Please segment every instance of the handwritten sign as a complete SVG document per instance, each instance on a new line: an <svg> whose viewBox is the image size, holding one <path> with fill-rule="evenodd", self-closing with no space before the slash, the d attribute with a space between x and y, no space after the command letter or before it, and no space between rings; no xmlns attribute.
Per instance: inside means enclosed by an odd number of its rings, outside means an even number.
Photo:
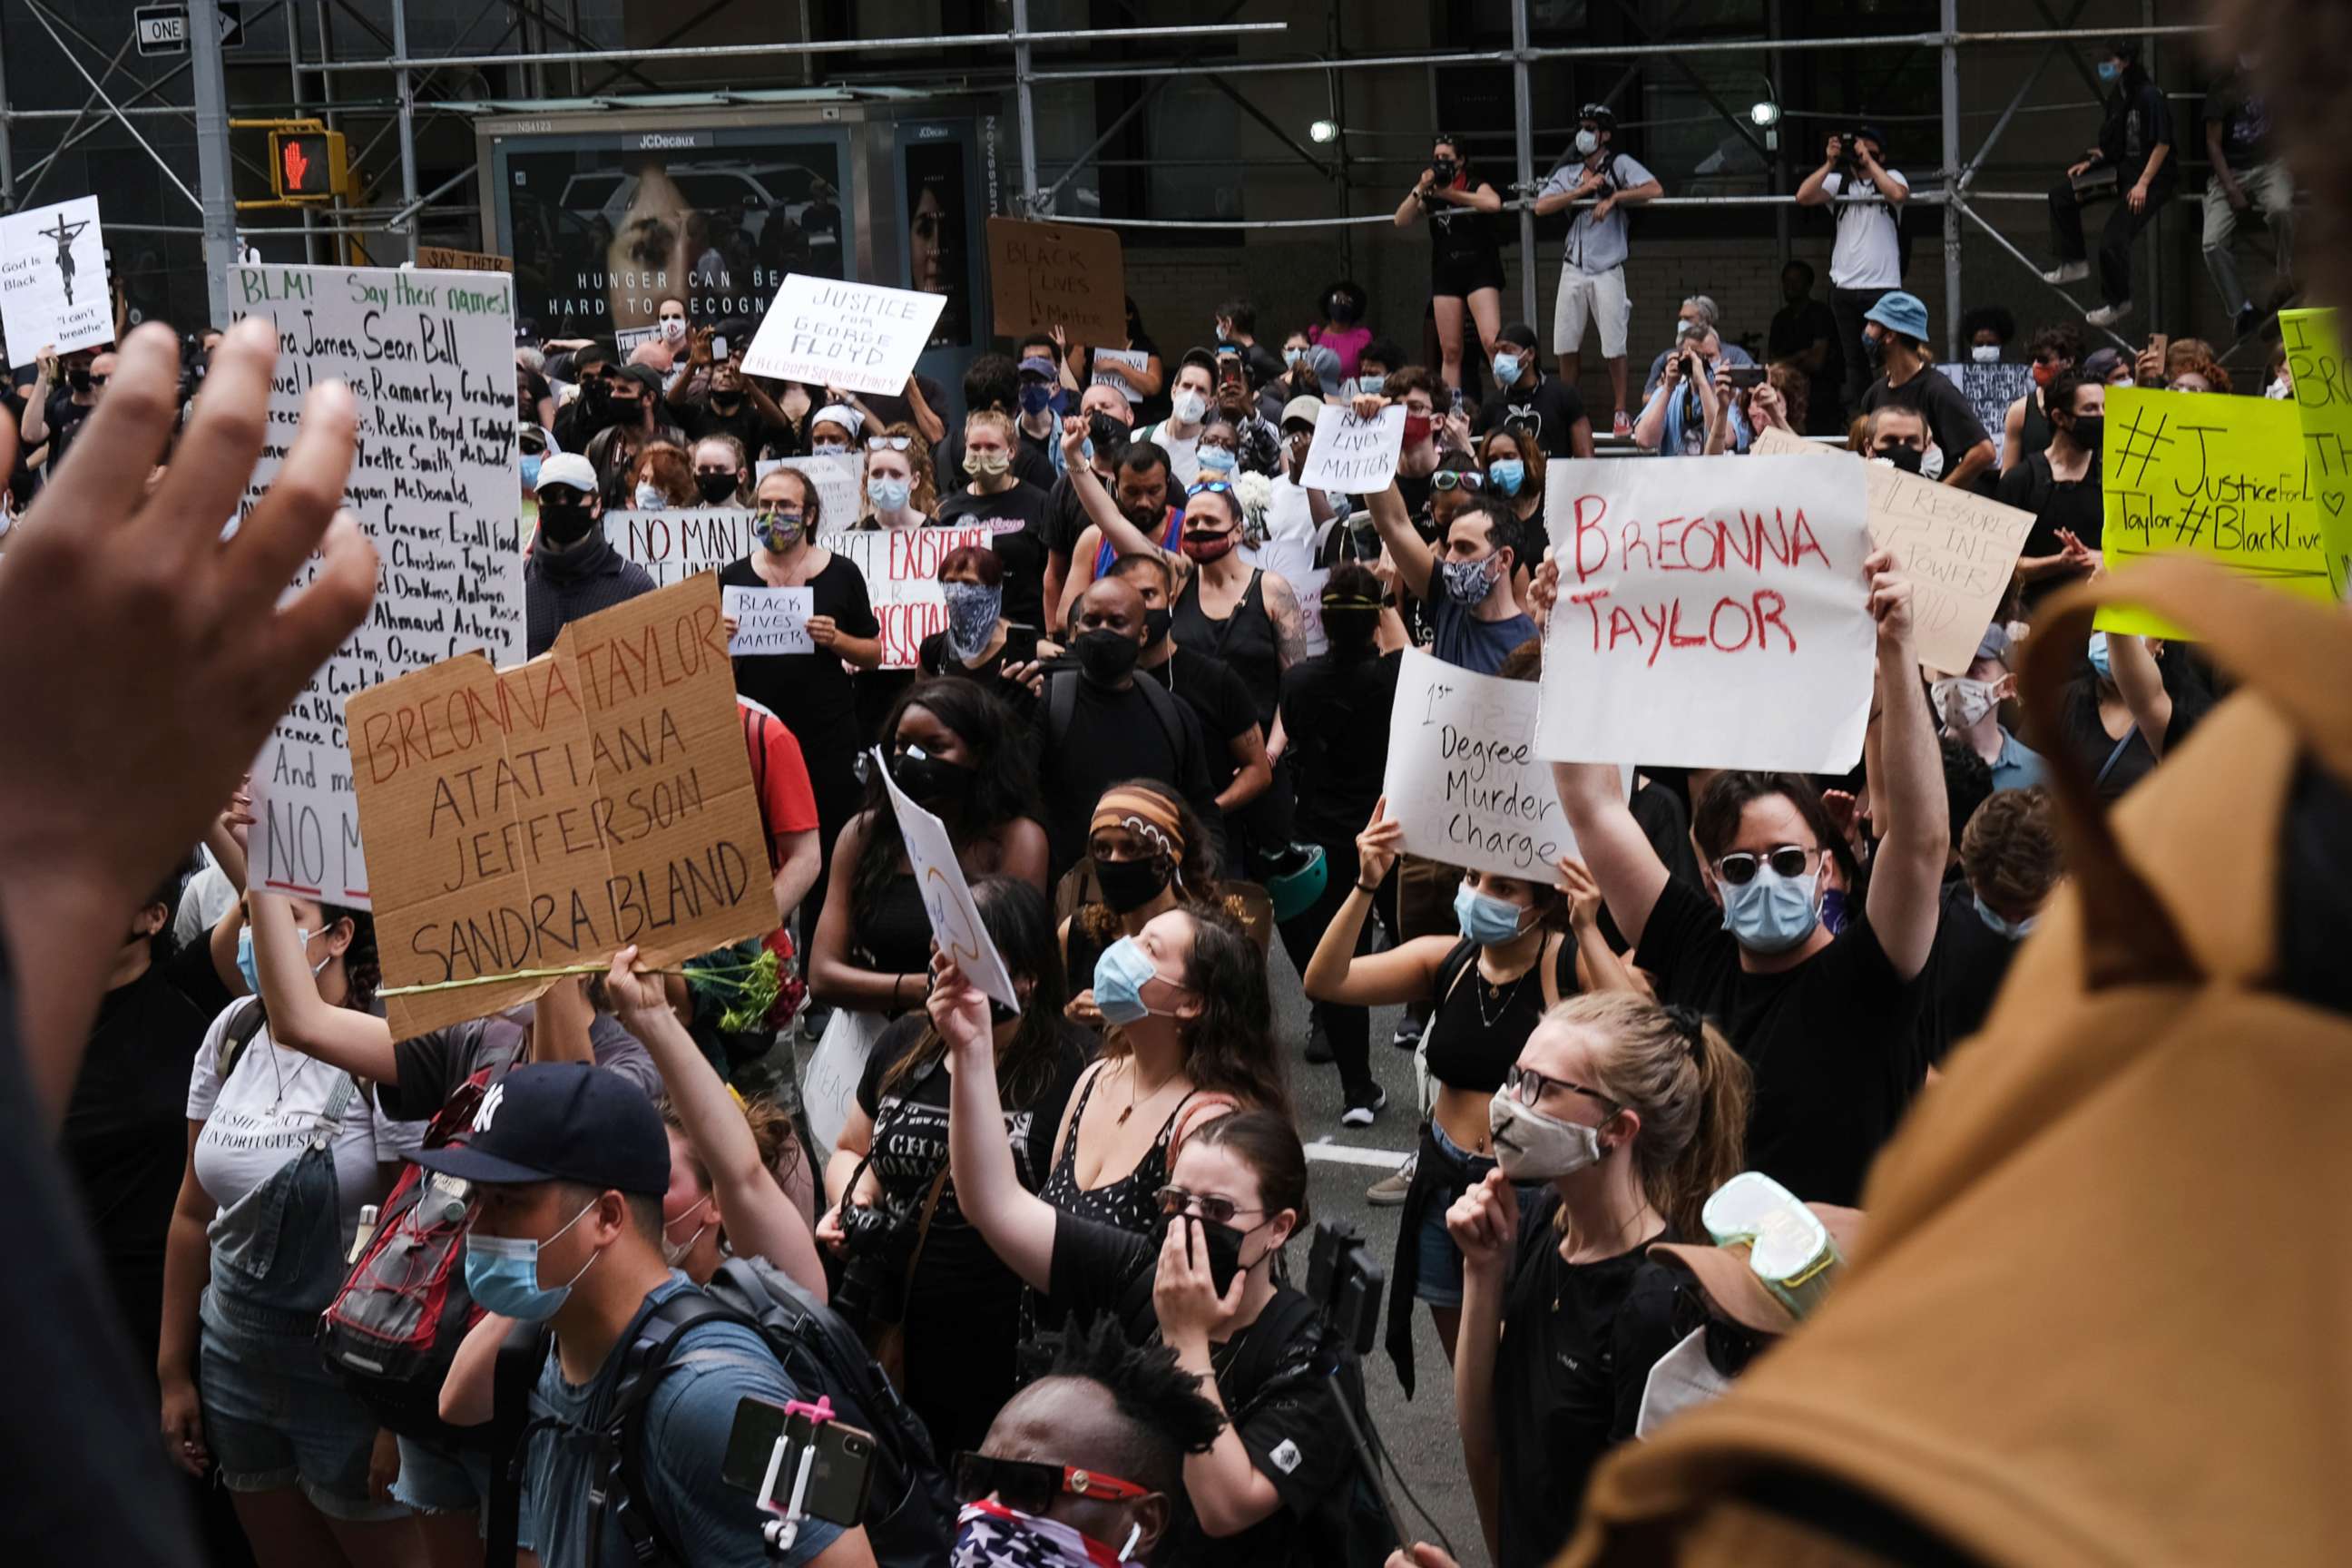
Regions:
<svg viewBox="0 0 2352 1568"><path fill-rule="evenodd" d="M765 931L775 922L765 839L739 718L716 582L704 576L566 625L549 654L506 670L477 654L461 655L352 696L348 705L361 811L373 847L379 947L388 987L429 985L606 960L623 945L639 944L647 967L660 967ZM543 991L541 977L386 997L388 1022L396 1039L488 1014Z"/></svg>
<svg viewBox="0 0 2352 1568"><path fill-rule="evenodd" d="M2317 521L2325 541L2332 587L2338 599L2346 596L2352 574L2352 512L2347 512L2347 496L2352 494L2352 368L2345 358L2334 308L2282 310L2280 322L2311 487L2318 508Z"/></svg>
<svg viewBox="0 0 2352 1568"><path fill-rule="evenodd" d="M1135 401L1142 395L1137 389L1138 380L1148 373L1151 355L1144 351L1096 347L1091 350L1091 367L1090 384L1113 386ZM1118 340L1125 341L1123 323Z"/></svg>
<svg viewBox="0 0 2352 1568"><path fill-rule="evenodd" d="M897 394L902 390L947 301L944 295L789 273L744 354L743 368L750 374L874 394Z"/></svg>
<svg viewBox="0 0 2352 1568"><path fill-rule="evenodd" d="M1088 344L1124 343L1127 340L1122 246L1115 231L1089 226L1041 223L992 216L986 222L995 332L1007 336L1061 326L1071 342Z"/></svg>
<svg viewBox="0 0 2352 1568"><path fill-rule="evenodd" d="M728 586L723 589L724 612L736 622L736 629L728 645L731 655L809 654L815 650L806 623L813 611L813 589L805 587L761 588Z"/></svg>
<svg viewBox="0 0 2352 1568"><path fill-rule="evenodd" d="M1864 469L1869 498L1869 528L1874 544L1892 551L1914 587L1915 633L1919 663L1939 673L1965 672L2005 593L2034 520L2032 514L1985 500L1972 491L1904 473L1888 463L1866 461ZM1772 426L1759 435L1751 450L1758 455L1844 455L1839 447L1822 446Z"/></svg>
<svg viewBox="0 0 2352 1568"><path fill-rule="evenodd" d="M2105 451L2105 514L2103 552L2108 570L2119 578L2152 554L2188 553L2213 560L2238 574L2302 597L2332 603L2336 596L2305 456L2305 442L2297 408L2275 400L2116 387L2108 392ZM2095 625L2109 631L2178 637L2161 619L2135 607L2101 608Z"/></svg>
<svg viewBox="0 0 2352 1568"><path fill-rule="evenodd" d="M1556 859L1578 854L1549 765L1533 751L1542 693L1537 683L1476 674L1408 647L1400 666L1383 785L1388 815L1402 824L1405 849L1450 865L1473 867L1548 885L1557 882ZM1623 770L1630 796L1632 768Z"/></svg>
<svg viewBox="0 0 2352 1568"><path fill-rule="evenodd" d="M1685 458L1671 462L1555 461L1547 474L1547 525L1560 568L1559 599L1548 624L1535 754L1549 760L1844 773L1860 756L1873 679L1875 637L1862 564L1869 550L1864 473L1853 465L1754 456Z"/></svg>
<svg viewBox="0 0 2352 1568"><path fill-rule="evenodd" d="M278 471L309 386L341 378L357 394L361 422L344 500L373 540L381 558L378 592L365 621L313 676L273 731L252 767L251 877L256 887L362 907L371 901L344 713L346 697L473 649L501 662L521 658L525 621L514 448L512 282L488 274L389 268L237 265L227 275L233 317L261 316L277 326L281 348L269 392L268 437L239 512L248 513ZM315 555L296 575L297 587L316 576Z"/></svg>
<svg viewBox="0 0 2352 1568"><path fill-rule="evenodd" d="M1355 495L1382 491L1395 476L1402 448L1406 411L1402 404L1385 407L1370 420L1360 419L1348 406L1326 404L1320 410L1306 462L1297 482L1304 488Z"/></svg>
<svg viewBox="0 0 2352 1568"><path fill-rule="evenodd" d="M939 950L953 959L969 980L999 1005L1017 1010L1022 1006L1003 961L982 922L943 822L905 795L890 775L886 759L877 747L869 753L874 766L880 772L899 825L910 868L919 889Z"/></svg>
<svg viewBox="0 0 2352 1568"><path fill-rule="evenodd" d="M747 509L609 509L603 516L607 541L627 559L644 566L657 585L668 585L704 572L712 572L746 556L760 545L753 528L754 513Z"/></svg>
<svg viewBox="0 0 2352 1568"><path fill-rule="evenodd" d="M916 668L921 641L947 626L945 601L938 577L939 564L950 552L968 546L993 548L993 536L985 525L858 531L821 536L819 542L855 563L865 577L870 603L881 626L882 668Z"/></svg>
<svg viewBox="0 0 2352 1568"><path fill-rule="evenodd" d="M513 273L513 261L509 258L499 255L447 247L419 245L415 250L415 262L418 268L504 273Z"/></svg>
<svg viewBox="0 0 2352 1568"><path fill-rule="evenodd" d="M1815 443L1780 426L1767 426L1754 436L1750 447L1751 455L1762 456L1813 455L1819 453L1836 453L1843 449Z"/></svg>
<svg viewBox="0 0 2352 1568"><path fill-rule="evenodd" d="M859 457L846 454L825 454L759 460L755 466L757 477L762 478L778 468L787 468L807 475L815 484L820 531L848 530L860 516L862 468Z"/></svg>
<svg viewBox="0 0 2352 1568"><path fill-rule="evenodd" d="M1980 363L1969 361L1945 371L1948 375L1956 371L1958 384L1981 426L1998 447L2001 443L2008 407L2032 389L2032 364L2003 362Z"/></svg>
<svg viewBox="0 0 2352 1568"><path fill-rule="evenodd" d="M0 332L5 332L12 367L34 364L45 347L62 354L110 343L114 338L112 303L97 197L86 196L0 216Z"/></svg>

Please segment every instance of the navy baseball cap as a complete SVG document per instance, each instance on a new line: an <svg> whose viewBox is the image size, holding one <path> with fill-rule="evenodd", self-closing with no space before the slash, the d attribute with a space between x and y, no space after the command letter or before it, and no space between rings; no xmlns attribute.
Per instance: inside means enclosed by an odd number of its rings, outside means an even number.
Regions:
<svg viewBox="0 0 2352 1568"><path fill-rule="evenodd" d="M670 1151L661 1117L641 1089L610 1070L582 1062L529 1064L515 1068L486 1090L470 1131L443 1147L422 1150L412 1157L420 1166L465 1180L489 1184L520 1184L558 1180L635 1194L659 1196L667 1191L670 1175Z"/></svg>

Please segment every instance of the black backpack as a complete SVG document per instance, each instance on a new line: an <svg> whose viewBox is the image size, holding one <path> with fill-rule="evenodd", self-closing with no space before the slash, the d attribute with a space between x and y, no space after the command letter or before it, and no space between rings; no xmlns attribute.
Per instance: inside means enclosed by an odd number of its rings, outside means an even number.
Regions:
<svg viewBox="0 0 2352 1568"><path fill-rule="evenodd" d="M694 1327L711 1321L740 1323L761 1336L804 1402L825 1396L838 1418L874 1436L875 1455L865 1528L876 1563L883 1568L938 1568L951 1556L957 1510L950 1486L921 1420L903 1403L853 1329L787 1276L762 1261L739 1258L726 1261L707 1287L673 1295L643 1317L626 1347L604 1426L596 1436L595 1479L589 1495L589 1539L599 1542L607 1512L616 1521L640 1568L687 1568L687 1560L644 1503L643 1417L650 1396ZM757 1521L747 1495L746 1528Z"/></svg>

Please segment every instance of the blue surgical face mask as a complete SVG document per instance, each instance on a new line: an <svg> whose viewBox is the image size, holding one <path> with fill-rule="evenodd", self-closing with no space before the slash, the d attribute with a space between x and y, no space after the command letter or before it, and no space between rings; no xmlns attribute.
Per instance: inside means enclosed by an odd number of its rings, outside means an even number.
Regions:
<svg viewBox="0 0 2352 1568"><path fill-rule="evenodd" d="M1513 354L1496 354L1492 361L1492 367L1498 384L1507 387L1517 383L1523 367L1520 360Z"/></svg>
<svg viewBox="0 0 2352 1568"><path fill-rule="evenodd" d="M812 442L812 455L820 456L831 456L846 455L848 448L845 442L826 440Z"/></svg>
<svg viewBox="0 0 2352 1568"><path fill-rule="evenodd" d="M1454 905L1461 935L1484 945L1510 942L1522 934L1521 921L1528 911L1509 902L1473 890L1466 883L1458 887Z"/></svg>
<svg viewBox="0 0 2352 1568"><path fill-rule="evenodd" d="M1492 590L1495 579L1491 574L1498 557L1492 555L1476 561L1450 561L1443 563L1444 584L1448 597L1458 605L1467 607L1482 603Z"/></svg>
<svg viewBox="0 0 2352 1568"><path fill-rule="evenodd" d="M2112 83L2120 77L2122 68L2118 62L2112 59L2100 60L2096 66L2096 75L2102 82Z"/></svg>
<svg viewBox="0 0 2352 1568"><path fill-rule="evenodd" d="M868 496L877 512L895 512L908 506L911 494L911 485L908 480L887 478L873 478L867 483Z"/></svg>
<svg viewBox="0 0 2352 1568"><path fill-rule="evenodd" d="M2038 915L2013 921L2005 919L1989 907L1979 896L1972 894L1976 912L1988 929L2013 942L2021 941L2032 931L2038 922Z"/></svg>
<svg viewBox="0 0 2352 1568"><path fill-rule="evenodd" d="M1742 948L1759 954L1775 954L1792 949L1811 936L1821 920L1818 906L1819 871L1784 879L1767 866L1759 867L1752 879L1744 885L1718 883L1724 904L1723 924Z"/></svg>
<svg viewBox="0 0 2352 1568"><path fill-rule="evenodd" d="M261 992L251 925L246 925L239 929L236 960L236 967L250 994L258 997ZM299 943L306 949L309 942L319 933L298 928L296 933ZM312 967L313 978L323 970L328 960L321 960Z"/></svg>
<svg viewBox="0 0 2352 1568"><path fill-rule="evenodd" d="M2087 650L2089 661L2099 678L2104 680L2113 680L2107 634L2103 631L2094 631L2088 640Z"/></svg>
<svg viewBox="0 0 2352 1568"><path fill-rule="evenodd" d="M636 508L644 510L660 510L667 505L666 496L659 488L648 482L640 482L635 488L634 498Z"/></svg>
<svg viewBox="0 0 2352 1568"><path fill-rule="evenodd" d="M1223 475L1232 473L1237 466L1237 458L1234 452L1220 447L1205 446L1198 449L1198 465L1202 471Z"/></svg>
<svg viewBox="0 0 2352 1568"><path fill-rule="evenodd" d="M1306 362L1307 351L1305 347L1286 347L1283 352L1283 359L1286 365L1295 367Z"/></svg>
<svg viewBox="0 0 2352 1568"><path fill-rule="evenodd" d="M1505 497L1517 496L1524 483L1526 469L1524 461L1517 458L1506 458L1494 461L1488 465L1487 473L1488 481Z"/></svg>
<svg viewBox="0 0 2352 1568"><path fill-rule="evenodd" d="M527 490L535 491L543 458L541 454L528 454L521 457L520 464L520 471L522 488Z"/></svg>
<svg viewBox="0 0 2352 1568"><path fill-rule="evenodd" d="M539 1254L545 1244L531 1239L492 1237L477 1232L468 1234L465 1262L466 1283L475 1301L487 1310L521 1321L543 1321L562 1309L572 1287L602 1253L593 1254L571 1279L559 1287L544 1288L538 1279ZM549 1244L560 1237L597 1205L593 1200L548 1238Z"/></svg>
<svg viewBox="0 0 2352 1568"><path fill-rule="evenodd" d="M1131 937L1123 937L1104 950L1097 963L1094 976L1095 1003L1107 1023L1122 1026L1135 1024L1160 1010L1151 1008L1141 999L1141 986L1161 977L1150 958Z"/></svg>

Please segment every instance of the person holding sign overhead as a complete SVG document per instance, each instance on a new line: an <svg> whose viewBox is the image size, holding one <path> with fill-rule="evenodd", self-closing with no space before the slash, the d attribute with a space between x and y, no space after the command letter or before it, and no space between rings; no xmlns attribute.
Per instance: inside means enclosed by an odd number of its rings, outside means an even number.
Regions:
<svg viewBox="0 0 2352 1568"><path fill-rule="evenodd" d="M1387 816L1383 795L1355 843L1357 879L1301 975L1308 997L1358 1007L1424 1001L1433 1008L1422 1045L1433 1097L1401 1220L1388 1308L1387 1347L1408 1395L1414 1386L1411 1323L1412 1303L1423 1300L1450 1365L1454 1359L1463 1297L1462 1258L1444 1232L1447 1207L1496 1167L1487 1109L1538 1020L1563 999L1587 990L1631 989L1633 983L1598 932L1599 891L1581 866L1564 858L1558 867L1561 888L1470 868L1463 872L1454 899L1457 934L1415 937L1385 952L1357 954L1372 897L1402 853L1403 825Z"/></svg>
<svg viewBox="0 0 2352 1568"><path fill-rule="evenodd" d="M1700 855L1705 890L1676 882L1629 808L1617 764L1555 763L1552 768L1566 817L1618 928L1636 946L1632 962L1653 976L1660 1000L1694 1007L1725 1025L1734 1046L1759 1072L1748 1142L1752 1163L1807 1200L1851 1205L1910 1087L1911 1060L1896 1047L1910 1038L1927 990L1922 976L1935 940L1950 834L1941 753L1916 664L1910 586L1891 553L1879 550L1864 561L1876 638L1878 762L1869 781L1881 837L1865 890L1850 850L1811 780L1796 773L1720 772L1697 794L1691 831ZM1822 921L1822 895L1834 887L1863 905L1834 938ZM1559 565L1547 561L1531 591L1548 616L1558 597Z"/></svg>
<svg viewBox="0 0 2352 1568"><path fill-rule="evenodd" d="M1538 634L1536 623L1520 607L1513 587L1516 569L1526 555L1519 524L1507 502L1485 491L1455 510L1442 540L1442 558L1413 527L1397 482L1391 484L1368 499L1375 525L1393 561L1402 585L1425 605L1434 634L1432 651L1444 661L1482 674L1494 674L1513 649ZM1379 412L1382 399L1361 395L1355 400L1356 415L1368 420Z"/></svg>

